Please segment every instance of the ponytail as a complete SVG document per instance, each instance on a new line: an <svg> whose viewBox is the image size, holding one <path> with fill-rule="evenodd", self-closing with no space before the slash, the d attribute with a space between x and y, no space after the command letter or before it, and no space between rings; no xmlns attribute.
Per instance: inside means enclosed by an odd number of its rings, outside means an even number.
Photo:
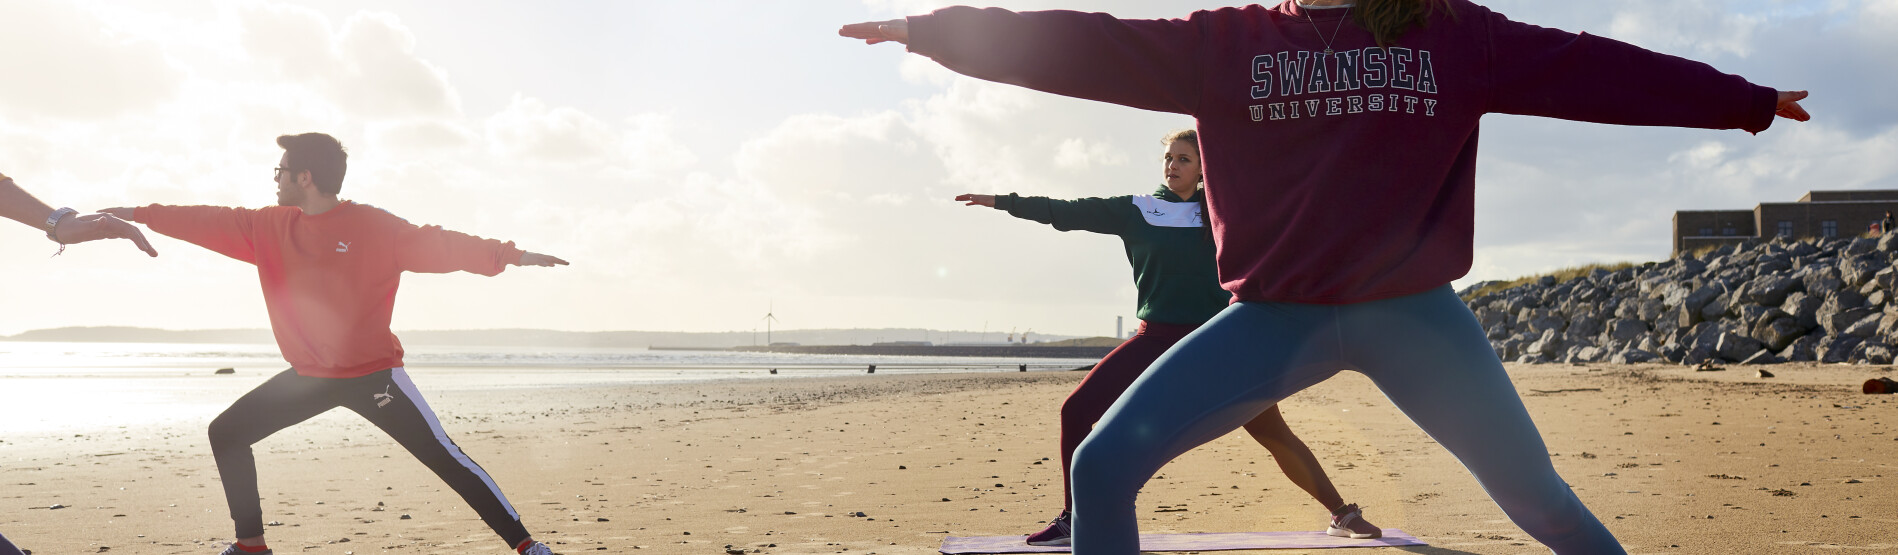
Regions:
<svg viewBox="0 0 1898 555"><path fill-rule="evenodd" d="M1429 18L1440 8L1455 18L1455 14L1447 0L1357 0L1357 4L1353 11L1354 23L1372 33L1378 46L1387 47L1394 45L1403 34L1415 26L1427 25Z"/></svg>

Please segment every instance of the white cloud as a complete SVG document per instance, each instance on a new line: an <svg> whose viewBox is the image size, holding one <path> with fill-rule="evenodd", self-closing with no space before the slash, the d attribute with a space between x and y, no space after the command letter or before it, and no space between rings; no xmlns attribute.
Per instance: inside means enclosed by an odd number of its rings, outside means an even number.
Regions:
<svg viewBox="0 0 1898 555"><path fill-rule="evenodd" d="M394 14L358 11L346 21L340 32L333 32L328 18L312 9L281 4L248 4L238 13L244 29L243 45L255 55L272 62L281 75L291 80L311 84L352 115L369 118L452 117L460 114L459 98L443 70L415 55L415 36Z"/></svg>
<svg viewBox="0 0 1898 555"><path fill-rule="evenodd" d="M35 0L11 0L0 3L0 22L7 22L0 34L0 71L0 117L22 118L39 114L96 121L126 113L153 109L174 95L186 75L166 58L158 44L114 31L80 5L63 2Z"/></svg>

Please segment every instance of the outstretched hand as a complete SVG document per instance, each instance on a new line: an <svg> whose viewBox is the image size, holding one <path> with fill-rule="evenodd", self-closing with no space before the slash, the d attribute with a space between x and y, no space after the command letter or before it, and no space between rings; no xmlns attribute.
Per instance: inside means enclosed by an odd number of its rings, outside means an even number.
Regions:
<svg viewBox="0 0 1898 555"><path fill-rule="evenodd" d="M523 252L523 253L517 265L522 266L533 266L548 267L570 265L567 261L553 256L531 252Z"/></svg>
<svg viewBox="0 0 1898 555"><path fill-rule="evenodd" d="M62 219L54 229L54 235L60 244L72 244L104 239L129 239L141 250L155 258L158 254L138 227L108 213L75 215ZM130 209L125 209L129 218Z"/></svg>
<svg viewBox="0 0 1898 555"><path fill-rule="evenodd" d="M1797 103L1810 95L1807 91L1779 91L1777 95L1776 116L1802 122L1809 121L1811 118L1804 108Z"/></svg>
<svg viewBox="0 0 1898 555"><path fill-rule="evenodd" d="M955 201L963 201L968 206L983 206L992 208L995 207L995 195L962 194L955 197Z"/></svg>
<svg viewBox="0 0 1898 555"><path fill-rule="evenodd" d="M876 22L868 22L846 25L839 29L839 35L850 38L863 40L868 44L875 44L883 42L895 42L907 45L909 40L909 35L906 18Z"/></svg>

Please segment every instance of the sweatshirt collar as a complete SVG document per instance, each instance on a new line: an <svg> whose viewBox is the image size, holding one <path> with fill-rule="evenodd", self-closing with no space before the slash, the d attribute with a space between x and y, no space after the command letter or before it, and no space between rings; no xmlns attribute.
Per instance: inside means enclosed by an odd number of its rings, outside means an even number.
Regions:
<svg viewBox="0 0 1898 555"><path fill-rule="evenodd" d="M1302 19L1309 18L1316 21L1331 21L1345 16L1346 12L1345 6L1330 7L1326 6L1304 6L1299 4L1298 0L1285 0L1276 10L1285 15Z"/></svg>

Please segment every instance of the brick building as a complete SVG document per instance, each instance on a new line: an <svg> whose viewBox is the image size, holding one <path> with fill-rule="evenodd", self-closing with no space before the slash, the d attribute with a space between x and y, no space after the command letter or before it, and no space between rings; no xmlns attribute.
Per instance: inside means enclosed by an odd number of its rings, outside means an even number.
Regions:
<svg viewBox="0 0 1898 555"><path fill-rule="evenodd" d="M1699 210L1677 211L1674 217L1673 252L1675 256L1701 248L1775 236L1787 236L1792 238L1857 236L1865 233L1888 213L1898 214L1898 190L1855 190L1851 191L1811 191L1795 202L1762 203L1750 210Z"/></svg>

